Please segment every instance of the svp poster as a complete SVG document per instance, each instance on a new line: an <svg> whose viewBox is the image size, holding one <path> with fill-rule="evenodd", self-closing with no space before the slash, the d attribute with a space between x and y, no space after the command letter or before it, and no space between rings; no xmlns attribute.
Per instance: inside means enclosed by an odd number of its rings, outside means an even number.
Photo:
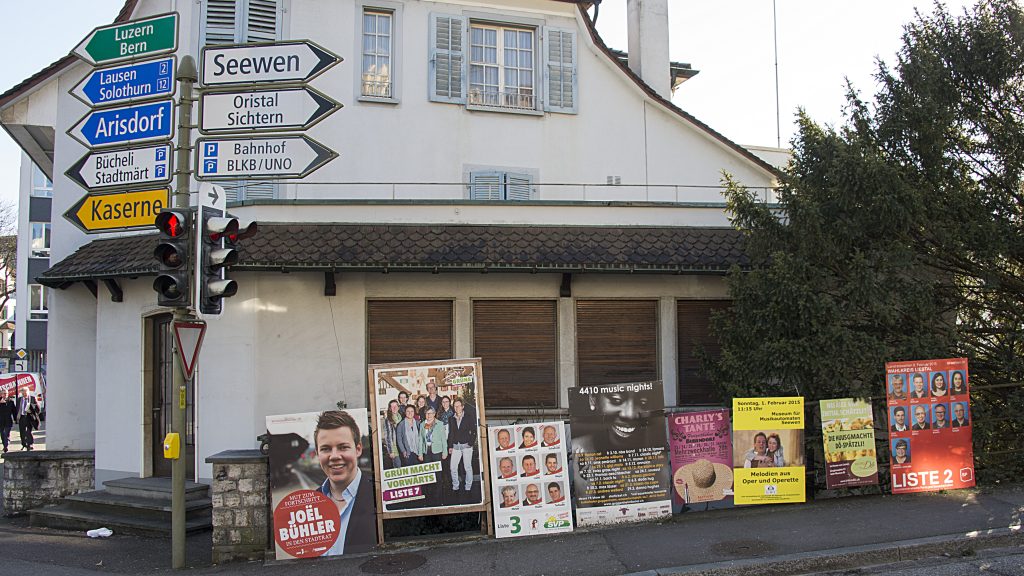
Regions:
<svg viewBox="0 0 1024 576"><path fill-rule="evenodd" d="M538 423L494 426L488 428L491 465L491 480L495 534L499 538L573 531L572 509L570 504L564 428L563 421Z"/></svg>
<svg viewBox="0 0 1024 576"><path fill-rule="evenodd" d="M890 436L889 447L893 493L920 492L971 487L975 485L972 437L972 417L970 409L968 362L966 358L885 363Z"/></svg>
<svg viewBox="0 0 1024 576"><path fill-rule="evenodd" d="M878 484L878 471L876 458L873 417L870 402L848 398L825 400L820 401L820 411L826 468L826 484L829 489L870 485Z"/></svg>
<svg viewBox="0 0 1024 576"><path fill-rule="evenodd" d="M484 424L483 387L480 359L467 359L375 365L369 366L368 380L371 384L371 401L379 446L376 468L381 480L379 507L385 512L416 510L425 515L483 510L487 489L480 480L487 477L483 459L486 455L479 429Z"/></svg>
<svg viewBox="0 0 1024 576"><path fill-rule="evenodd" d="M370 551L377 543L375 507L367 422L367 412L364 408L269 416L265 417L270 439L269 459L274 539L277 559L308 558Z"/></svg>
<svg viewBox="0 0 1024 576"><path fill-rule="evenodd" d="M733 502L733 489L732 450L729 411L725 409L676 413L668 416L673 480L673 510L680 513L684 508L695 509L705 509L731 506Z"/></svg>
<svg viewBox="0 0 1024 576"><path fill-rule="evenodd" d="M803 397L775 397L771 398L733 398L733 456L735 480L735 504L800 503L806 500L804 454L804 410Z"/></svg>
<svg viewBox="0 0 1024 576"><path fill-rule="evenodd" d="M571 430L577 526L585 526L653 519L671 515L670 466L667 444L662 382L658 381L576 387L568 389Z"/></svg>

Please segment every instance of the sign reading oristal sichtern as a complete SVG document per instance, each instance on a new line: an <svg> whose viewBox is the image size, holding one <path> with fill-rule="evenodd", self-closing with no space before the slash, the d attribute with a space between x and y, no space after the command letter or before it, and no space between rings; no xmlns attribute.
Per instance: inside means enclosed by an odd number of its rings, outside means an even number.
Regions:
<svg viewBox="0 0 1024 576"><path fill-rule="evenodd" d="M341 104L318 91L308 87L222 92L207 92L202 95L200 103L200 132L205 134L230 132L235 133L295 130L305 130L341 108Z"/></svg>

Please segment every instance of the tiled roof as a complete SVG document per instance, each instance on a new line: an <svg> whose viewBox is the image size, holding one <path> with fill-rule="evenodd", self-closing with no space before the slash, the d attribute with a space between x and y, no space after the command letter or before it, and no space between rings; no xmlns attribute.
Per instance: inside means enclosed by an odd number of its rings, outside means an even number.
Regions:
<svg viewBox="0 0 1024 576"><path fill-rule="evenodd" d="M540 226L297 224L263 224L256 236L239 243L240 260L233 270L326 271L493 271L687 273L723 273L733 265L746 266L748 261L742 249L742 234L730 228ZM155 233L91 241L38 277L41 283L56 287L74 281L152 275L157 272L153 252L156 245Z"/></svg>

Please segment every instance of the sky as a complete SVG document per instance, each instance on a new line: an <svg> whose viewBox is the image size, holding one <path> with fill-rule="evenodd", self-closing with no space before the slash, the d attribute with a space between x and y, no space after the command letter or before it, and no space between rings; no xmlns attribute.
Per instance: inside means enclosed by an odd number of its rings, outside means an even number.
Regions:
<svg viewBox="0 0 1024 576"><path fill-rule="evenodd" d="M689 63L700 73L677 89L673 102L730 139L744 145L787 147L794 132L795 111L802 106L818 123L841 125L847 77L864 97L873 95L876 87L872 75L877 69L876 58L894 62L904 24L914 19L915 6L927 14L932 8L932 0L861 0L854 2L819 0L669 0L670 56L673 61ZM0 93L68 53L94 27L112 23L124 0L0 0L7 22L0 40ZM625 0L603 0L598 19L598 31L611 48L627 49ZM17 203L20 150L6 133L0 133L0 202ZM773 5L777 22L779 115L781 130L777 131ZM964 0L940 0L956 15L973 2Z"/></svg>

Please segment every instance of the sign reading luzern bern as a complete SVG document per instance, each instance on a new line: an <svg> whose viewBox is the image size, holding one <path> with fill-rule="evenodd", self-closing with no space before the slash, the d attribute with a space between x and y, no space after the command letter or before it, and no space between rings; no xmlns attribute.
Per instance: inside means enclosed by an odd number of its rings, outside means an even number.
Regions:
<svg viewBox="0 0 1024 576"><path fill-rule="evenodd" d="M175 90L174 74L176 66L174 56L154 60L94 70L73 88L70 93L86 104L94 107L148 100L172 96Z"/></svg>
<svg viewBox="0 0 1024 576"><path fill-rule="evenodd" d="M337 153L308 137L287 135L278 137L199 139L196 143L196 178L201 180L234 179L256 177L283 178L302 178L337 157Z"/></svg>
<svg viewBox="0 0 1024 576"><path fill-rule="evenodd" d="M178 16L175 12L115 25L96 28L73 50L73 54L92 65L111 63L140 58L177 50Z"/></svg>
<svg viewBox="0 0 1024 576"><path fill-rule="evenodd" d="M90 148L97 148L137 142L141 143L169 139L174 135L174 108L171 100L98 110L93 110L67 131L70 136Z"/></svg>
<svg viewBox="0 0 1024 576"><path fill-rule="evenodd" d="M215 46L202 48L202 64L201 83L206 86L276 82L304 82L313 78L341 61L341 57L308 40L300 41L232 46Z"/></svg>
<svg viewBox="0 0 1024 576"><path fill-rule="evenodd" d="M171 176L171 144L159 144L150 146L88 153L66 171L66 175L87 190L97 190L109 188L157 184L170 182Z"/></svg>
<svg viewBox="0 0 1024 576"><path fill-rule="evenodd" d="M308 87L295 88L207 93L202 94L200 109L200 131L204 133L292 130L304 130L341 108L341 104L316 90Z"/></svg>
<svg viewBox="0 0 1024 576"><path fill-rule="evenodd" d="M98 233L137 229L152 229L154 220L163 208L168 207L170 197L168 188L127 192L86 195L64 213L64 217L85 233Z"/></svg>

